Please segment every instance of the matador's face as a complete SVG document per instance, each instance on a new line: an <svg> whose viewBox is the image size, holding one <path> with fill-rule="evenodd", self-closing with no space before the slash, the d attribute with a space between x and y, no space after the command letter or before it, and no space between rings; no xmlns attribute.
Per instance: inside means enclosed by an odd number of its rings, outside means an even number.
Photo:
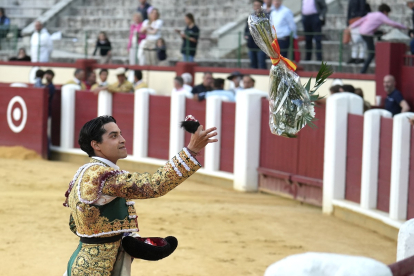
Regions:
<svg viewBox="0 0 414 276"><path fill-rule="evenodd" d="M106 124L103 126L106 131L102 136L102 143L96 143L96 141L91 141L97 145L92 145L98 157L99 156L105 158L116 164L119 159L126 158L127 156L126 142L122 135L121 131L116 123L111 122Z"/></svg>

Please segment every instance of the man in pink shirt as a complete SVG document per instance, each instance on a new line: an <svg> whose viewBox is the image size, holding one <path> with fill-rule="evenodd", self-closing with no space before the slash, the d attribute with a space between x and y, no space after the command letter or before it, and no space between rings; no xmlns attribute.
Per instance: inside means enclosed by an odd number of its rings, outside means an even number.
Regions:
<svg viewBox="0 0 414 276"><path fill-rule="evenodd" d="M367 45L368 54L363 67L360 73L366 73L371 62L375 56L374 32L383 24L385 24L396 28L403 29L407 27L389 19L387 15L391 12L391 8L385 4L380 4L378 12L372 12L368 14L352 24L348 27L351 29L359 27L359 31Z"/></svg>

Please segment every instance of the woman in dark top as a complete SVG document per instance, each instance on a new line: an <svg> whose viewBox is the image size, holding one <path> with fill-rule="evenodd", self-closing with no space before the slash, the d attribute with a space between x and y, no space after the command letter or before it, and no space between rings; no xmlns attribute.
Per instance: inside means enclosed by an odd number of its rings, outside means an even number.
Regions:
<svg viewBox="0 0 414 276"><path fill-rule="evenodd" d="M200 30L199 29L195 24L194 16L190 13L189 13L185 15L185 22L187 26L186 27L183 34L180 30L176 30L177 33L182 37L183 41L182 49L181 52L183 55L183 61L186 62L192 62L194 61L194 57L196 53L196 50L198 42Z"/></svg>
<svg viewBox="0 0 414 276"><path fill-rule="evenodd" d="M95 55L99 48L100 52L100 57L101 55L100 62L102 64L107 64L112 62L111 49L112 49L111 44L108 38L107 37L105 32L100 32L98 38L95 49L93 54L95 57Z"/></svg>
<svg viewBox="0 0 414 276"><path fill-rule="evenodd" d="M24 48L20 48L18 54L18 56L17 57L13 57L8 60L12 61L31 61L31 59L29 55L28 57Z"/></svg>

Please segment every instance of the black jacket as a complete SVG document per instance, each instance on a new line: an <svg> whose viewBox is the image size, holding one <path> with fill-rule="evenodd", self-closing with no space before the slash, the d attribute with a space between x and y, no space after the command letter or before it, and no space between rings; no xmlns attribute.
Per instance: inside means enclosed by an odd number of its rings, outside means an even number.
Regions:
<svg viewBox="0 0 414 276"><path fill-rule="evenodd" d="M351 19L353 18L362 17L366 15L368 11L367 10L366 4L366 0L349 0L348 6L347 21L347 22Z"/></svg>

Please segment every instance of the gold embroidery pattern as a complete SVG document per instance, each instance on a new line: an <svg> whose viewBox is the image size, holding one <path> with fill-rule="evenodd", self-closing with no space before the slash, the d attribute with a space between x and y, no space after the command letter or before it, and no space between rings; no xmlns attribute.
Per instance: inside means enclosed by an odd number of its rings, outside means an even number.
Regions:
<svg viewBox="0 0 414 276"><path fill-rule="evenodd" d="M113 243L99 244L82 244L82 247L77 256L72 266L71 271L71 276L86 276L90 275L103 276L110 276L117 256L121 241L118 241Z"/></svg>

